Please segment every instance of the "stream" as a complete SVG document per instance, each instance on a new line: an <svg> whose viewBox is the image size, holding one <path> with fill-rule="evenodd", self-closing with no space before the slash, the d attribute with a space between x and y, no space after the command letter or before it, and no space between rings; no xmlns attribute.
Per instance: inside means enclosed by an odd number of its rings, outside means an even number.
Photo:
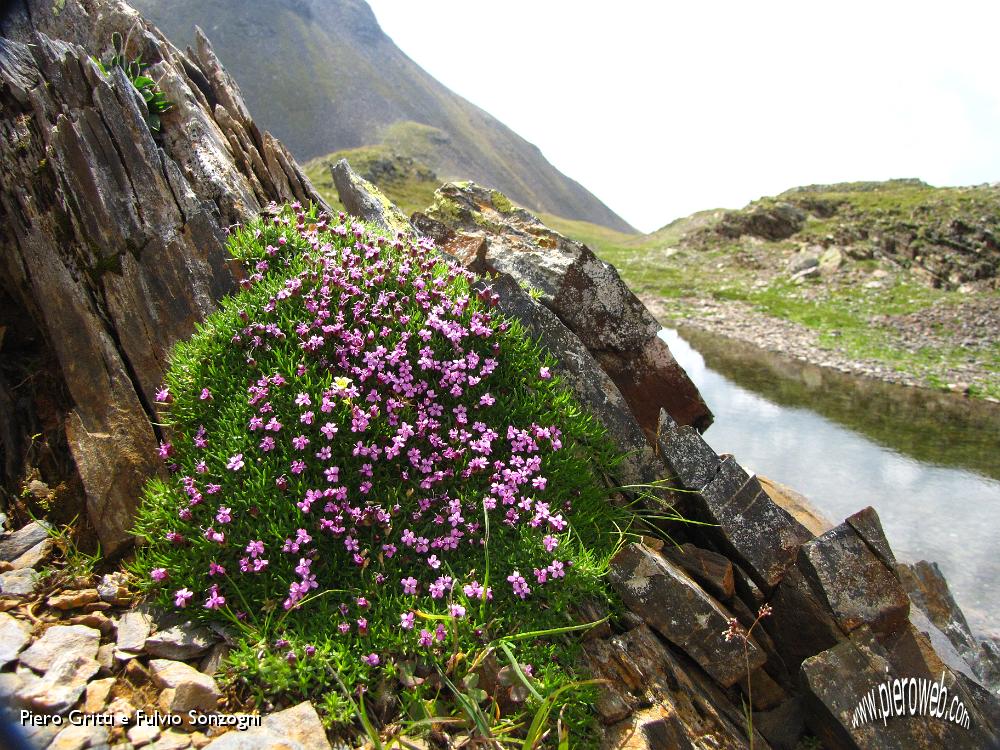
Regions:
<svg viewBox="0 0 1000 750"><path fill-rule="evenodd" d="M898 560L910 562L922 559L938 563L974 631L1000 635L1000 554L1000 406L954 396L861 379L792 361L751 346L689 328L665 329L660 334L701 392L716 418L704 437L717 453L732 453L745 468L792 487L804 495L835 524L868 505L875 508Z"/></svg>

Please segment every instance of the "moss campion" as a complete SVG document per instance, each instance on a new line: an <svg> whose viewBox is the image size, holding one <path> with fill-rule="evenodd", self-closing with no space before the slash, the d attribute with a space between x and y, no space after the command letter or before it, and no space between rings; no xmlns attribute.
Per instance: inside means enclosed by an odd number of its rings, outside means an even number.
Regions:
<svg viewBox="0 0 1000 750"><path fill-rule="evenodd" d="M470 274L438 254L428 240L384 235L344 216L331 220L295 205L271 210L232 236L229 249L248 269L242 288L202 325L191 341L178 346L158 398L167 414L169 439L159 447L171 476L149 484L137 529L146 541L135 567L163 603L195 615L237 622L246 648L233 656L234 666L259 673L272 690L331 691L326 667L332 667L345 685L358 686L399 673L401 663L440 664L449 654L519 630L572 624L569 605L583 596L605 598L601 575L616 542L602 477L614 460L601 431L576 405L520 325L497 314L495 294L475 287ZM541 645L526 647L537 679L557 683L566 670Z"/></svg>

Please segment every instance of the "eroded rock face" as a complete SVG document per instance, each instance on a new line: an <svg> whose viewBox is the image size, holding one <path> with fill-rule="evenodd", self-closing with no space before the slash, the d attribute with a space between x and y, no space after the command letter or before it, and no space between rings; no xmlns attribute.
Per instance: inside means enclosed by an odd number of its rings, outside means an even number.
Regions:
<svg viewBox="0 0 1000 750"><path fill-rule="evenodd" d="M677 422L705 430L711 422L711 414L697 390L657 334L660 325L621 280L613 267L599 260L590 249L551 230L525 210L513 207L503 195L471 183L448 183L438 190L435 205L425 214L414 214L413 222L417 229L433 237L441 248L459 258L469 268L479 273L503 273L529 289L578 337L617 386L651 443L656 431L660 408L666 409Z"/></svg>
<svg viewBox="0 0 1000 750"><path fill-rule="evenodd" d="M29 317L42 339L33 346L56 363L66 397L65 437L85 492L88 515L107 554L130 542L131 517L146 479L157 470L154 397L173 343L191 333L194 327L235 284L223 252L227 226L249 218L270 200L320 200L282 145L255 127L232 80L225 74L204 38L185 56L121 0L66 0L56 13L45 0L11 2L0 24L0 217L0 292L16 302L16 314ZM106 55L113 31L129 38L126 54L153 64L148 72L175 106L162 116L162 134L155 138L145 120L145 103L120 71L102 74L90 57Z"/></svg>

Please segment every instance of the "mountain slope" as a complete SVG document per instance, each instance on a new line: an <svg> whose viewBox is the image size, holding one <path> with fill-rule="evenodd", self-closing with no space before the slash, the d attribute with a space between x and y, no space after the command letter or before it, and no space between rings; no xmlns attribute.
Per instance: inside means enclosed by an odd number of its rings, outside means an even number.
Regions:
<svg viewBox="0 0 1000 750"><path fill-rule="evenodd" d="M365 0L134 0L135 7L158 25L177 46L192 44L195 24L206 32L223 64L236 79L256 120L282 140L301 161L344 149L386 143L404 155L421 159L444 179L469 179L499 189L526 207L573 219L583 219L625 232L636 231L578 183L556 170L535 147L491 116L447 89L415 64L383 33Z"/></svg>

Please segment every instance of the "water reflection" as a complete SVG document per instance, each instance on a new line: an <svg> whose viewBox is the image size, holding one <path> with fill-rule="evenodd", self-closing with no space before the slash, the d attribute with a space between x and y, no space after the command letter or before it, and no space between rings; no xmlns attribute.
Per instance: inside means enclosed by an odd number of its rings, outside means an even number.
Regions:
<svg viewBox="0 0 1000 750"><path fill-rule="evenodd" d="M842 407L852 430L803 405L819 406L825 373L800 375L792 388L772 366L747 361L731 343L698 341L699 350L712 350L708 361L673 330L660 332L677 359L696 383L717 418L704 437L717 452L733 453L744 466L803 492L835 523L869 504L877 510L898 559L937 561L973 627L1000 634L995 612L1000 601L1000 559L996 554L1000 517L1000 481L960 468L934 465L938 463L989 465L977 456L997 458L999 419L990 430L988 420L973 420L975 425L955 427L955 410L936 404L929 415L878 396L879 389L856 394L854 407ZM933 432L929 441L904 435L902 453L884 446L857 430L857 414L863 411L869 432L883 437L893 433L892 424L899 419ZM956 435L965 440L970 428L981 445L954 446ZM774 394L793 394L783 405ZM909 400L913 389L896 388ZM719 369L737 374L731 379L719 373ZM936 444L942 448L935 454L930 448ZM855 381L863 388L870 383ZM803 385L807 377L813 386Z"/></svg>

